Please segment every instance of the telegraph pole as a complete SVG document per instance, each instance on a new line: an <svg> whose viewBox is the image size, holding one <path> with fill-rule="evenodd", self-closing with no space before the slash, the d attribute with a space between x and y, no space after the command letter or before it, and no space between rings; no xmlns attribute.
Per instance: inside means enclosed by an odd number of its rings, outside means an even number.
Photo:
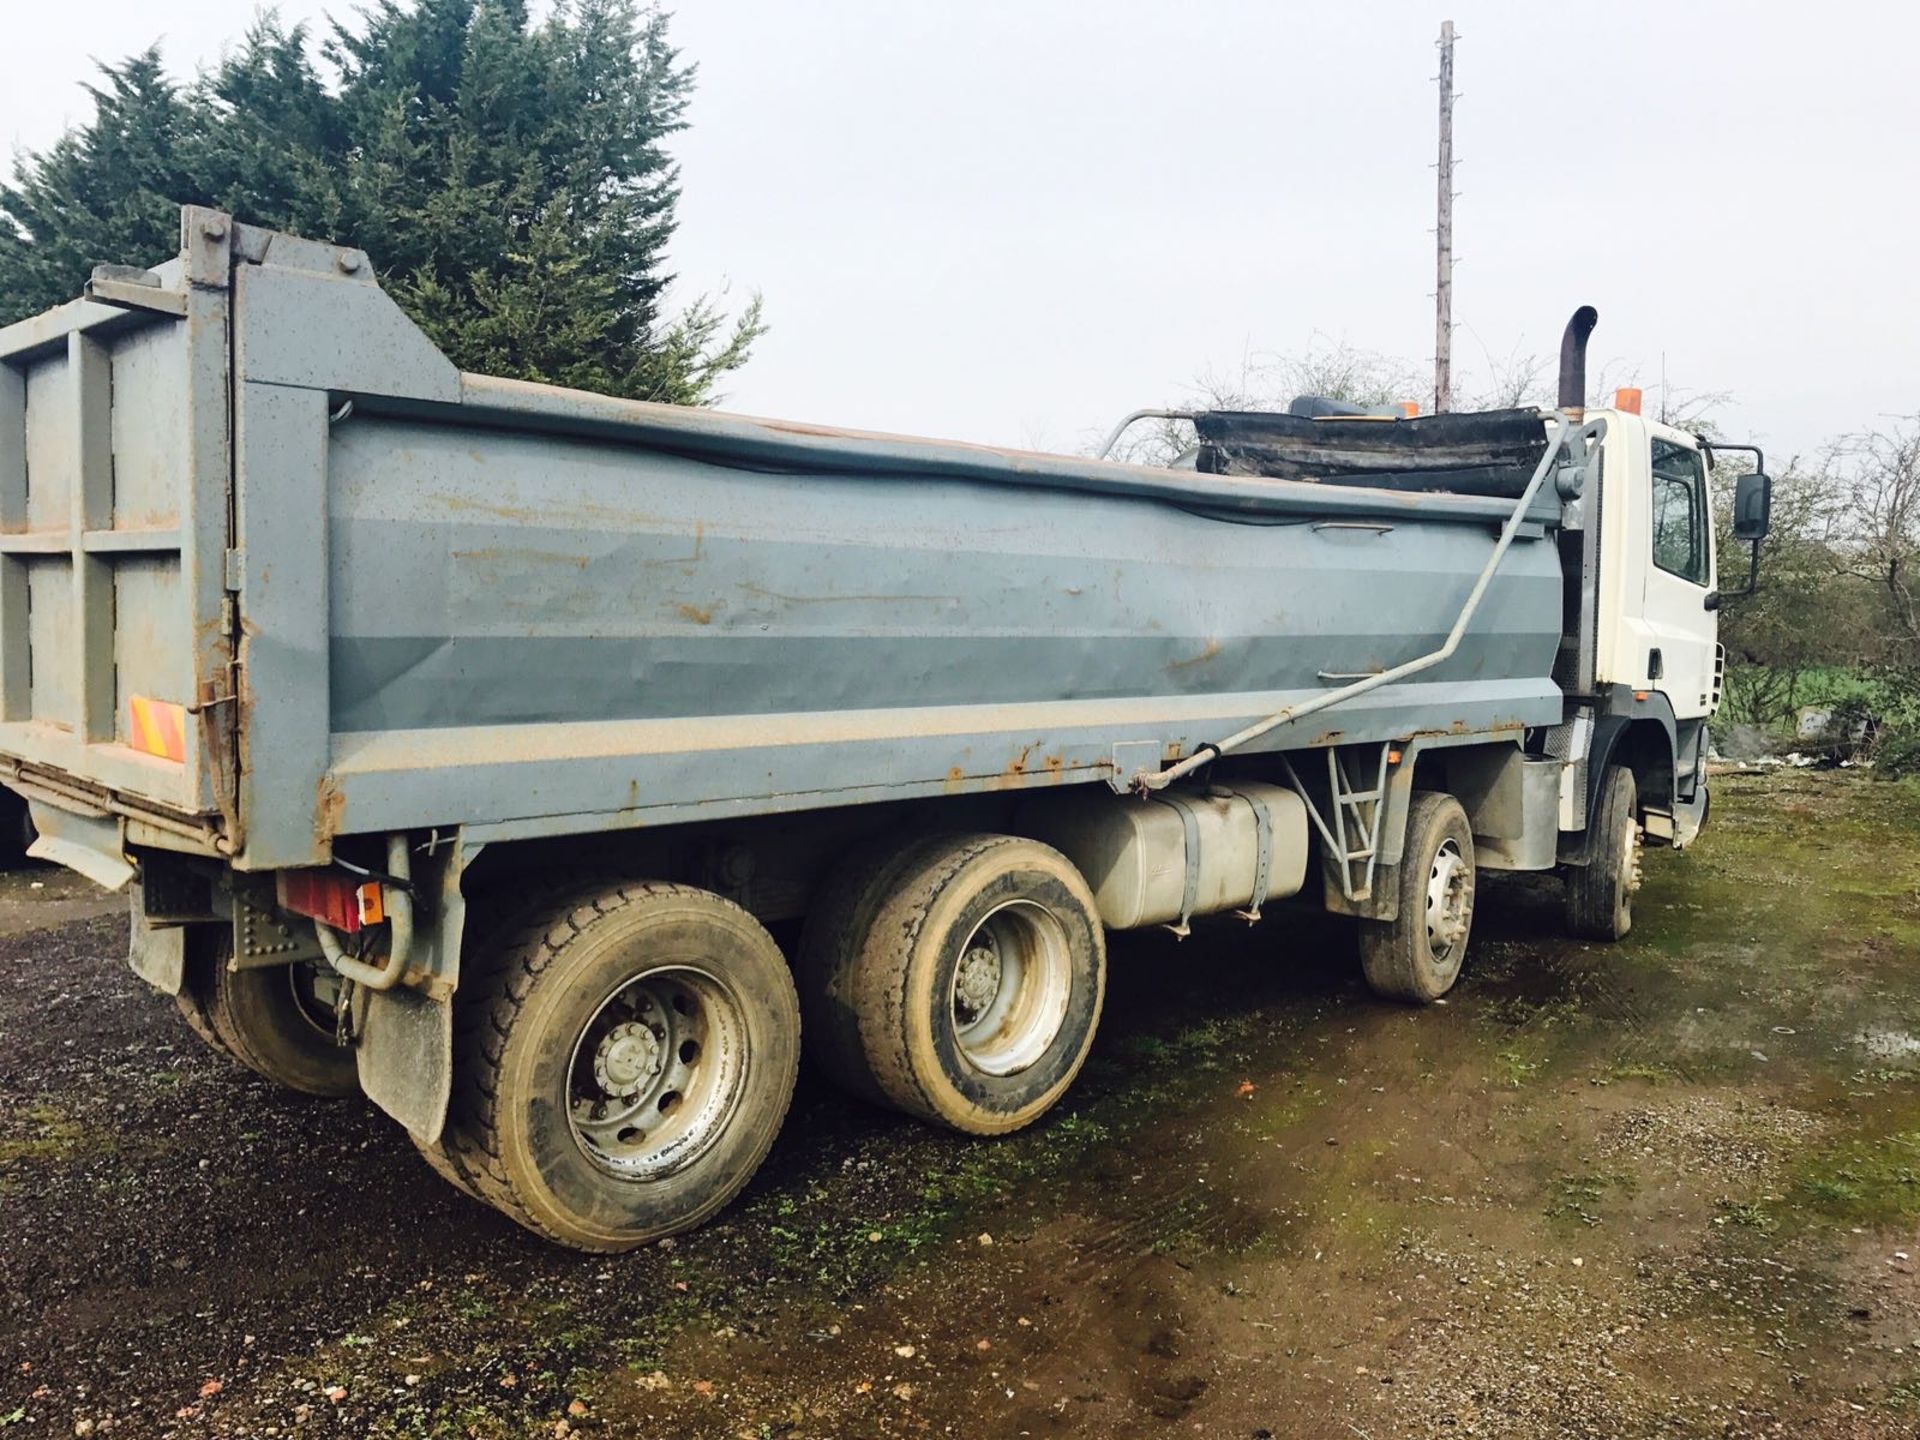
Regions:
<svg viewBox="0 0 1920 1440"><path fill-rule="evenodd" d="M1434 412L1447 412L1451 401L1451 349L1453 158L1452 129L1455 24L1449 20L1443 22L1438 43L1440 52L1439 85L1439 122L1437 200L1436 348L1434 358Z"/></svg>

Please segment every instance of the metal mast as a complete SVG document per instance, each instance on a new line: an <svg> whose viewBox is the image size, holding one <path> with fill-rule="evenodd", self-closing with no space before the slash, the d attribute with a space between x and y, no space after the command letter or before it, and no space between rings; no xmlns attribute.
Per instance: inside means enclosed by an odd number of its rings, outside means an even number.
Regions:
<svg viewBox="0 0 1920 1440"><path fill-rule="evenodd" d="M1434 411L1448 411L1451 401L1451 349L1453 156L1452 129L1455 24L1447 19L1440 31L1438 178L1437 183L1437 212L1436 345L1434 359Z"/></svg>

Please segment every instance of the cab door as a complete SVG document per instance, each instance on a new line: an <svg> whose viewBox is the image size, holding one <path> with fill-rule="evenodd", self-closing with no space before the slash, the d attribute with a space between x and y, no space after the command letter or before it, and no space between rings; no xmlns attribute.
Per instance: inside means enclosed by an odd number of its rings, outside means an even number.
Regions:
<svg viewBox="0 0 1920 1440"><path fill-rule="evenodd" d="M1652 686L1667 696L1677 719L1703 718L1711 713L1718 619L1708 603L1717 581L1704 458L1691 437L1654 433L1650 438L1650 553L1646 558L1642 613L1648 646L1647 677Z"/></svg>

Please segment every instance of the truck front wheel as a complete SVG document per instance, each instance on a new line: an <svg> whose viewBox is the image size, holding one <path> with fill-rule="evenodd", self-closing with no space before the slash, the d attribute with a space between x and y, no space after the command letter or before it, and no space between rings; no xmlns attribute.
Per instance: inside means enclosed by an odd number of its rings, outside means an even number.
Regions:
<svg viewBox="0 0 1920 1440"><path fill-rule="evenodd" d="M786 961L767 931L745 911L712 893L680 885L645 883L584 890L518 931L461 995L479 1023L457 1025L454 1101L442 1147L476 1193L527 1228L555 1242L588 1251L618 1251L697 1226L726 1205L758 1169L782 1123L793 1092L800 1048L798 1003Z"/></svg>
<svg viewBox="0 0 1920 1440"><path fill-rule="evenodd" d="M1640 834L1637 813L1637 786L1631 770L1624 766L1610 765L1602 782L1598 803L1591 821L1591 857L1586 865L1569 867L1564 884L1568 930L1577 937L1609 942L1625 938L1632 926L1632 898L1640 879Z"/></svg>
<svg viewBox="0 0 1920 1440"><path fill-rule="evenodd" d="M1441 792L1419 791L1411 799L1402 861L1398 868L1399 901L1397 917L1390 921L1360 921L1360 948L1364 974L1370 989L1384 997L1425 1005L1441 998L1454 986L1460 974L1470 934L1475 892L1475 859L1470 825L1458 800Z"/></svg>
<svg viewBox="0 0 1920 1440"><path fill-rule="evenodd" d="M814 1023L809 1044L827 1072L856 1093L965 1134L996 1135L1019 1129L1042 1116L1069 1088L1091 1047L1104 996L1105 935L1086 881L1064 856L1037 841L977 834L922 842L881 863L860 862L830 883L803 939L800 969Z"/></svg>

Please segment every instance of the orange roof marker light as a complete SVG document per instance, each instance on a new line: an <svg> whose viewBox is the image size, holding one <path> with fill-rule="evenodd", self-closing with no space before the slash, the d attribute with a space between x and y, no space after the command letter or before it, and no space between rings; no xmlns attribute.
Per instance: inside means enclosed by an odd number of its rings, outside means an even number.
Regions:
<svg viewBox="0 0 1920 1440"><path fill-rule="evenodd" d="M1614 408L1619 411L1630 414L1638 415L1642 413L1643 391L1637 387L1621 387L1616 390L1614 398Z"/></svg>
<svg viewBox="0 0 1920 1440"><path fill-rule="evenodd" d="M184 707L177 703L160 701L137 695L129 696L129 742L135 750L177 763L184 763L186 756L186 719Z"/></svg>
<svg viewBox="0 0 1920 1440"><path fill-rule="evenodd" d="M1403 401L1399 403L1402 418L1415 418L1420 414L1418 402Z"/></svg>

